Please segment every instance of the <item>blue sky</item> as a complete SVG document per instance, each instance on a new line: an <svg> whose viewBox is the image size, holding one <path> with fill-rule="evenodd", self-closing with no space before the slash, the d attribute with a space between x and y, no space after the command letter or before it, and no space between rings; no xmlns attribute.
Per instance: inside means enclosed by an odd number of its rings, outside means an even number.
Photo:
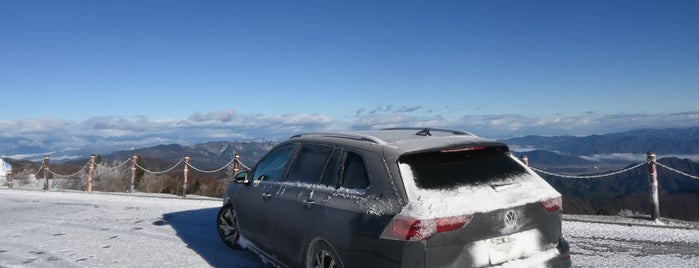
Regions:
<svg viewBox="0 0 699 268"><path fill-rule="evenodd" d="M362 129L389 126L428 126L460 128L488 136L501 137L532 134L547 135L580 135L599 134L642 127L668 127L699 126L699 1L171 1L24 1L0 0L0 88L2 95L0 124L6 136L53 132L70 125L72 132L115 136L168 130L173 133L196 127L208 128L202 135L223 139L250 138L301 131Z"/></svg>

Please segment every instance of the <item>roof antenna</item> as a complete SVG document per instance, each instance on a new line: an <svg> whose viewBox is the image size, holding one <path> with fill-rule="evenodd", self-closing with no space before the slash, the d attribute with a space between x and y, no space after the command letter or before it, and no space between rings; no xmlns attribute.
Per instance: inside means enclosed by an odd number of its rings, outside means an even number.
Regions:
<svg viewBox="0 0 699 268"><path fill-rule="evenodd" d="M430 132L430 128L426 128L416 133L416 135L425 136L432 136L432 134Z"/></svg>

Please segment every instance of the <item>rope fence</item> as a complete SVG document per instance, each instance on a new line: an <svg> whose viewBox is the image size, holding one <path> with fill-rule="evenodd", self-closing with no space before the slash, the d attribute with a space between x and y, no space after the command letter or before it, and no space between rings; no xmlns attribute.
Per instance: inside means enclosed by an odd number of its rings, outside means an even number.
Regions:
<svg viewBox="0 0 699 268"><path fill-rule="evenodd" d="M77 176L78 174L83 173L86 168L88 167L89 163L86 163L81 169L74 173L65 175L58 174L54 172L49 169L46 170L51 174L56 177L63 178L69 178Z"/></svg>
<svg viewBox="0 0 699 268"><path fill-rule="evenodd" d="M695 176L684 172L680 171L668 166L658 162L656 164L659 166L674 172L681 175L694 179L699 180L699 176Z"/></svg>
<svg viewBox="0 0 699 268"><path fill-rule="evenodd" d="M70 174L60 174L50 170L48 156L44 157L44 160L38 170L34 173L34 177L38 177L41 172L44 171L44 190L48 190L48 186L49 174L58 178L73 178L81 174L84 174L86 169L89 169L86 190L90 193L92 186L95 169L101 169L109 171L119 170L129 163L132 163L132 174L129 192L134 192L135 179L137 175L137 171L140 170L147 174L158 175L166 174L171 172L184 163L184 172L182 197L186 197L187 182L190 169L202 173L208 174L220 172L228 168L233 168L233 175L237 173L242 169L247 170L251 169L241 162L239 154L235 154L233 158L227 163L219 168L208 170L198 167L190 163L190 157L186 156L171 167L160 171L151 170L138 163L138 155L133 157L115 165L111 166L95 163L95 157L93 154L86 164L81 167L78 171ZM693 175L676 169L663 164L656 161L655 153L648 153L648 157L646 161L620 170L608 172L603 174L583 175L571 175L552 172L530 166L526 155L522 156L521 161L535 172L552 176L571 179L598 179L612 176L632 171L645 165L648 166L651 189L652 200L655 206L657 198L657 177L656 166L660 167L692 179L699 180L699 176ZM12 188L12 183L8 185Z"/></svg>
<svg viewBox="0 0 699 268"><path fill-rule="evenodd" d="M612 176L627 172L640 167L647 164L645 162L644 163L640 163L631 167L624 169L603 174L589 175L571 175L559 174L539 169L534 167L529 167L534 171L548 175L565 178L578 179L594 179Z"/></svg>
<svg viewBox="0 0 699 268"><path fill-rule="evenodd" d="M131 161L127 160L123 162L122 163L115 166L109 166L102 164L96 164L96 166L104 169L111 170L115 170L120 168L124 166L130 162ZM89 165L89 162L88 163Z"/></svg>
<svg viewBox="0 0 699 268"><path fill-rule="evenodd" d="M39 175L39 174L42 170L44 168L43 163L45 162L42 162L42 164L39 168L35 174L34 172L34 175L35 177Z"/></svg>
<svg viewBox="0 0 699 268"><path fill-rule="evenodd" d="M129 192L133 194L136 175L139 170L147 174L156 175L160 175L172 172L184 163L184 179L182 196L186 198L187 178L189 174L189 169L202 173L209 174L220 172L232 167L233 175L237 173L242 169L249 170L250 168L242 163L238 154L235 154L231 160L220 168L209 170L197 167L189 162L189 156L185 156L172 166L166 169L158 171L147 168L138 161L139 157L135 156L122 162L110 166L103 163L97 164L95 155L91 155L89 160L78 171L68 174L60 174L50 169L49 156L44 157L44 160L36 172L32 173L33 177L38 178L43 170L44 190L49 190L49 181L50 177L64 179L81 179L81 175L85 174L87 169L88 181L86 187L87 192L92 192L92 184L95 174L95 170L114 171L122 169L128 164L132 163L132 175L130 183ZM13 180L8 180L8 186L13 189ZM10 172L8 172L8 178L14 178Z"/></svg>
<svg viewBox="0 0 699 268"><path fill-rule="evenodd" d="M543 170L529 166L529 162L526 155L521 156L521 161L531 169L536 172L557 177L575 179L595 179L612 176L631 171L644 165L648 166L649 182L649 189L652 206L651 217L654 221L659 221L660 210L659 209L658 179L657 174L657 166L661 167L689 178L699 180L699 176L692 175L678 170L658 162L657 161L655 152L648 152L646 161L621 170L609 172L604 174L586 175L576 175L578 176L571 175L559 174Z"/></svg>
<svg viewBox="0 0 699 268"><path fill-rule="evenodd" d="M181 159L180 161L170 168L167 169L162 171L153 171L145 168L138 164L137 160L133 162L134 165L144 171L144 172L152 174L157 175L168 173L175 169L178 166L185 160Z"/></svg>
<svg viewBox="0 0 699 268"><path fill-rule="evenodd" d="M616 175L631 171L644 165L648 165L648 162L643 162L621 170L616 171L612 171L608 173L591 175L573 175L563 174L551 172L544 170L531 166L528 167L536 172L557 177L575 179L595 179L613 176ZM699 176L692 175L682 171L673 168L656 161L657 162L652 163L683 176L693 179L699 180Z"/></svg>
<svg viewBox="0 0 699 268"><path fill-rule="evenodd" d="M215 173L219 172L233 164L237 159L235 158L233 158L230 162L220 168L213 170L204 170L196 167L190 164L189 165L190 169L191 167L192 169L202 173Z"/></svg>

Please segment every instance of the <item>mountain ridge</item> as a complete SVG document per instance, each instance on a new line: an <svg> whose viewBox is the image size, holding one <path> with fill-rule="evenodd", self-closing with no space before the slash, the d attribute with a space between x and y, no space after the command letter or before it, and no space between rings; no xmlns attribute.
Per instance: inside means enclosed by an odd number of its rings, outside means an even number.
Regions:
<svg viewBox="0 0 699 268"><path fill-rule="evenodd" d="M591 135L582 137L570 136L554 136L550 137L534 135L516 138L500 140L511 146L516 147L541 149L551 151L556 151L562 154L566 154L578 156L586 156L598 154L627 153L633 153L638 154L652 151L661 154L699 154L699 127L689 127L691 128L640 129L623 132L600 135Z"/></svg>

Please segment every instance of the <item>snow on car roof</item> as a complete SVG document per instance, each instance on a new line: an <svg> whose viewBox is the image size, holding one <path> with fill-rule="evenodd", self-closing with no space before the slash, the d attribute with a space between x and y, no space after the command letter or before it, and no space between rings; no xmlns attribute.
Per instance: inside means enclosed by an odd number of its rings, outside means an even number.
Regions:
<svg viewBox="0 0 699 268"><path fill-rule="evenodd" d="M445 148L460 145L474 145L505 146L507 145L492 140L481 138L473 134L467 132L456 130L421 128L389 128L391 129L371 130L331 133L308 133L296 135L290 138L326 139L339 141L343 139L346 143L361 142L369 142L391 147L397 150L399 154L437 148Z"/></svg>

